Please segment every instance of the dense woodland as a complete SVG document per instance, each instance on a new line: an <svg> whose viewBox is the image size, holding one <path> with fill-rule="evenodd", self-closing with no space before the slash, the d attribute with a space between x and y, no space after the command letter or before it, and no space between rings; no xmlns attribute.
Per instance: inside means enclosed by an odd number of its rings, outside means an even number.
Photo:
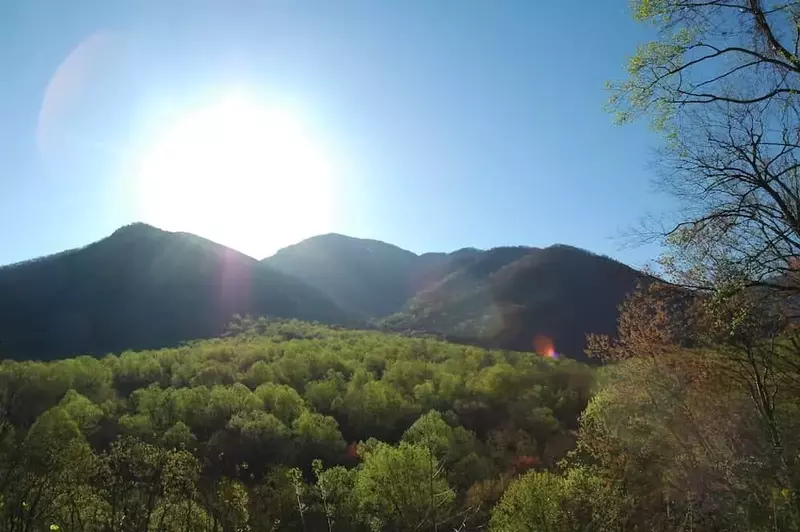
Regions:
<svg viewBox="0 0 800 532"><path fill-rule="evenodd" d="M0 406L3 416L0 462L0 529L11 531L56 530L404 530L446 528L475 529L485 524L505 488L523 472L553 469L574 445L578 419L590 396L594 371L579 363L378 333L337 330L300 322L241 319L233 323L230 336L160 351L128 352L99 359L84 357L46 363L5 361L0 367Z"/></svg>
<svg viewBox="0 0 800 532"><path fill-rule="evenodd" d="M800 523L796 495L800 445L798 367L793 357L798 344L770 323L773 341L764 343L760 321L744 320L733 336L729 327L707 325L721 311L720 302L653 285L642 289L623 306L619 338L591 337L591 352L609 363L598 369L573 361L368 331L354 331L295 321L237 318L224 338L195 342L179 348L45 362L3 362L0 367L0 529L11 531L66 530L73 531L408 530L795 530ZM748 302L737 300L737 312Z"/></svg>

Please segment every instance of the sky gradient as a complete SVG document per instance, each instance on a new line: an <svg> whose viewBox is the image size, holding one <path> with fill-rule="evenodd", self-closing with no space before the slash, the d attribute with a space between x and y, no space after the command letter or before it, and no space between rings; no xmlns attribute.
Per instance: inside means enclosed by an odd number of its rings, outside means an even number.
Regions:
<svg viewBox="0 0 800 532"><path fill-rule="evenodd" d="M476 246L572 244L639 266L655 256L655 246L623 250L620 235L646 215L664 209L665 201L651 190L649 164L658 139L643 123L619 128L603 110L605 81L623 77L626 59L647 36L646 29L633 23L625 0L557 2L421 1L241 1L237 2L89 1L70 2L30 0L0 3L0 227L0 265L83 245L106 236L120 226L142 218L131 196L131 162L141 156L144 144L184 110L226 90L243 88L267 101L296 110L336 162L330 208L334 214L322 231L383 240L420 253ZM261 259L290 242L281 236L293 219L250 224L245 252ZM75 49L89 39L89 60L72 69L80 74L51 89L59 67ZM265 212L277 203L303 217L303 194L262 193Z"/></svg>

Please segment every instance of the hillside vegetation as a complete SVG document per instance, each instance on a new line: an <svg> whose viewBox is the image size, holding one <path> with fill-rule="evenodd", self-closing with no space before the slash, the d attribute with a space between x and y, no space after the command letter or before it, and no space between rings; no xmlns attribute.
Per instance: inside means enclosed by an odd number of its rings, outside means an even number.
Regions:
<svg viewBox="0 0 800 532"><path fill-rule="evenodd" d="M232 324L231 335L175 349L124 353L99 359L84 357L47 363L3 361L0 372L0 530L116 531L353 530L477 529L488 521L490 510L515 476L526 471L551 469L573 447L579 415L588 402L594 371L579 363L378 333L340 330L300 322L241 319Z"/></svg>
<svg viewBox="0 0 800 532"><path fill-rule="evenodd" d="M797 530L799 513L793 501L800 439L798 371L784 355L793 351L788 337L774 346L754 346L756 358L773 352L769 375L760 377L770 411L759 410L748 370L759 365L723 343L689 350L671 341L669 321L651 287L624 304L619 341L600 336L590 338L593 351L615 363L596 370L577 362L375 332L344 330L296 321L236 319L224 338L198 341L179 348L42 362L0 362L0 530L25 531L332 531L492 530L496 532L551 531Z"/></svg>
<svg viewBox="0 0 800 532"><path fill-rule="evenodd" d="M769 4L755 0L632 0L635 18L649 24L654 41L638 48L628 65L628 79L610 84L612 105L623 122L646 114L665 135L658 186L674 195L677 210L641 236L663 243L658 265L668 284L574 247L470 249L418 256L386 244L331 235L308 241L285 253L284 274L198 237L133 226L85 248L0 270L0 345L4 356L59 354L119 347L121 354L40 362L0 362L0 530L12 532L260 532L264 531L490 532L800 532L800 329L795 311L800 293L800 12L797 1ZM296 321L238 316L219 339L190 340L222 329L226 314L239 310L336 322L348 321L352 312L413 336ZM547 356L440 341L425 331L477 339L476 343L533 348ZM591 366L569 359L584 348L601 365ZM125 352L125 348L190 341L160 350Z"/></svg>

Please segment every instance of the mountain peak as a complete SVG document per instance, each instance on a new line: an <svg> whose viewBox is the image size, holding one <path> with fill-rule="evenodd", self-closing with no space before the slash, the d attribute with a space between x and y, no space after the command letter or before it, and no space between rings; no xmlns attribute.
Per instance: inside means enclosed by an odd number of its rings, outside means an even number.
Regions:
<svg viewBox="0 0 800 532"><path fill-rule="evenodd" d="M124 225L112 232L110 236L117 236L127 234L140 234L155 233L164 234L169 232L143 222L132 222L132 223Z"/></svg>
<svg viewBox="0 0 800 532"><path fill-rule="evenodd" d="M615 334L619 305L636 285L640 277L638 272L613 260L573 246L556 244L545 248L504 246L469 255L465 259L451 261L438 280L416 294L401 311L383 320L383 325L396 330L427 331L446 335L450 338L482 343L490 346L531 351L538 336L548 338L560 352L573 357L583 357L586 333Z"/></svg>
<svg viewBox="0 0 800 532"><path fill-rule="evenodd" d="M544 248L524 246L501 246L486 250L467 247L448 253L418 254L381 241L332 233L315 236L278 251L273 257L260 261L192 233L166 231L139 221L119 228L110 235L87 246L0 269L0 356L18 358L22 356L45 357L87 352L97 354L129 348L149 348L218 334L233 314L269 315L341 323L357 318L382 321L385 326L402 330L424 330L505 348L530 350L532 335L546 335L567 355L580 356L586 332L614 333L618 306L640 277L640 273L611 259L570 245L554 244Z"/></svg>
<svg viewBox="0 0 800 532"><path fill-rule="evenodd" d="M412 252L399 247L379 240L349 236L338 233L328 233L310 237L297 243L278 250L273 257L283 254L312 249L316 251L325 248L327 253L334 253L360 251L368 252L373 251L377 248L381 248L385 250L392 250L407 255L417 255ZM273 258L270 257L264 260L269 260Z"/></svg>
<svg viewBox="0 0 800 532"><path fill-rule="evenodd" d="M286 274L291 275L326 293L344 309L366 318L386 315L398 309L414 292L409 277L409 273L418 256L412 252L378 240L351 237L334 233L309 238L299 243L282 249L262 262Z"/></svg>
<svg viewBox="0 0 800 532"><path fill-rule="evenodd" d="M97 355L129 349L144 349L178 344L183 341L220 335L234 314L294 318L342 324L348 317L327 296L292 277L276 271L241 253L192 234L168 232L141 222L121 227L105 238L81 248L0 269L0 358L48 358L88 353Z"/></svg>

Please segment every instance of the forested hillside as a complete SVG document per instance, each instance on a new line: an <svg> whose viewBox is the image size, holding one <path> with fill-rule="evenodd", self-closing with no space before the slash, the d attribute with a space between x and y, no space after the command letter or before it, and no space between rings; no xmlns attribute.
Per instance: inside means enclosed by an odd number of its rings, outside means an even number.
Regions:
<svg viewBox="0 0 800 532"><path fill-rule="evenodd" d="M541 249L522 246L482 250L467 248L450 253L428 253L419 256L386 243L331 234L307 239L261 262L196 235L164 231L145 224L131 224L88 246L0 268L0 357L18 359L48 359L84 354L99 356L116 351L174 346L188 340L218 336L233 314L280 317L433 334L488 347L533 351L536 337L546 338L561 354L582 359L586 333L613 334L620 304L642 274L613 260L564 245Z"/></svg>
<svg viewBox="0 0 800 532"><path fill-rule="evenodd" d="M270 531L274 530L383 531L441 530L514 532L518 531L797 530L798 515L792 486L800 444L799 394L790 338L753 346L752 359L734 343L694 333L697 346L687 350L677 340L689 330L675 328L659 289L651 285L624 305L619 338L591 337L591 352L613 363L597 370L570 360L451 344L433 339L339 329L295 321L236 319L224 338L200 341L179 348L42 362L1 362L0 370L0 529L12 531ZM769 360L767 375L750 373ZM698 300L696 317L711 309ZM753 395L758 382L766 396Z"/></svg>
<svg viewBox="0 0 800 532"><path fill-rule="evenodd" d="M589 400L594 371L579 363L378 333L339 330L298 322L241 319L232 324L231 335L175 349L124 353L99 359L84 357L47 363L4 361L0 368L0 529L11 531L63 530L68 531L394 530L481 529L508 484L527 470L552 470L574 445L579 415Z"/></svg>
<svg viewBox="0 0 800 532"><path fill-rule="evenodd" d="M436 333L451 338L493 347L533 351L535 338L545 338L567 356L583 358L586 333L614 334L617 317L617 307L634 288L642 274L618 262L571 246L557 245L541 249L524 246L502 247L486 250L467 248L450 253L428 253L419 256L386 243L337 235L324 235L309 239L280 251L263 262L293 276L329 295L334 302L364 319L393 330Z"/></svg>
<svg viewBox="0 0 800 532"><path fill-rule="evenodd" d="M386 315L398 308L420 288L413 286L411 277L418 258L414 253L380 241L354 238L336 234L316 236L280 250L274 255L261 262L294 277L326 293L341 307L363 318Z"/></svg>
<svg viewBox="0 0 800 532"><path fill-rule="evenodd" d="M533 352L537 338L552 344L557 351L575 358L583 358L586 334L614 334L618 315L617 308L634 289L644 275L611 259L569 246L558 245L542 249L521 247L493 249L464 259L446 276L412 298L401 311L381 321L384 326L397 330L425 330L438 332L453 338L472 339L487 345Z"/></svg>
<svg viewBox="0 0 800 532"><path fill-rule="evenodd" d="M166 232L144 224L134 224L122 228L106 238L82 248L0 268L0 358L45 359L81 354L103 355L109 352L176 345L187 340L220 335L234 313L288 317L346 324L348 317L327 296L292 277L280 273L243 254L191 234Z"/></svg>

